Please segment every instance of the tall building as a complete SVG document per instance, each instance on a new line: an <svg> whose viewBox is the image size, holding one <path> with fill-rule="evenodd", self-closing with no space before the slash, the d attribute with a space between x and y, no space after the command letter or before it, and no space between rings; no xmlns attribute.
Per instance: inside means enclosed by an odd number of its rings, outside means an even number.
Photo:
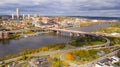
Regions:
<svg viewBox="0 0 120 67"><path fill-rule="evenodd" d="M14 14L12 14L12 20L14 20Z"/></svg>
<svg viewBox="0 0 120 67"><path fill-rule="evenodd" d="M16 14L18 20L20 17L20 13L19 8L16 9Z"/></svg>
<svg viewBox="0 0 120 67"><path fill-rule="evenodd" d="M25 15L23 13L23 21L25 19Z"/></svg>
<svg viewBox="0 0 120 67"><path fill-rule="evenodd" d="M28 14L28 19L30 19L30 14Z"/></svg>

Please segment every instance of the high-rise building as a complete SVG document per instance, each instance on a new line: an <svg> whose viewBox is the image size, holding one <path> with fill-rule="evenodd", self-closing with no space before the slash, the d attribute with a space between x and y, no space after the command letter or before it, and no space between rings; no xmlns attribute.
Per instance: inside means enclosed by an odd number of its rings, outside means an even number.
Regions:
<svg viewBox="0 0 120 67"><path fill-rule="evenodd" d="M23 21L25 19L25 15L23 13Z"/></svg>
<svg viewBox="0 0 120 67"><path fill-rule="evenodd" d="M12 14L12 18L14 21L14 14Z"/></svg>
<svg viewBox="0 0 120 67"><path fill-rule="evenodd" d="M17 7L16 12L17 19L19 19L20 15L19 7L18 9Z"/></svg>
<svg viewBox="0 0 120 67"><path fill-rule="evenodd" d="M28 14L28 19L30 19L30 14Z"/></svg>

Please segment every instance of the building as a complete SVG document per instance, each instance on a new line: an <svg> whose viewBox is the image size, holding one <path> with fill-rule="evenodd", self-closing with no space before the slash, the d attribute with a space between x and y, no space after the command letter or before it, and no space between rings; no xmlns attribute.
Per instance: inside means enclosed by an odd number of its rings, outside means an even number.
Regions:
<svg viewBox="0 0 120 67"><path fill-rule="evenodd" d="M14 20L14 14L12 14L12 20Z"/></svg>
<svg viewBox="0 0 120 67"><path fill-rule="evenodd" d="M49 19L48 17L42 17L42 23L47 24Z"/></svg>
<svg viewBox="0 0 120 67"><path fill-rule="evenodd" d="M25 19L25 15L23 13L23 21Z"/></svg>
<svg viewBox="0 0 120 67"><path fill-rule="evenodd" d="M50 61L49 63L50 57L51 56L44 56L46 57L36 58L31 59L31 61L29 61L29 67L49 67L50 65Z"/></svg>
<svg viewBox="0 0 120 67"><path fill-rule="evenodd" d="M30 19L30 14L28 14L28 18L26 19Z"/></svg>
<svg viewBox="0 0 120 67"><path fill-rule="evenodd" d="M94 67L120 67L118 66L113 63L120 62L120 58L119 58L116 56L112 56L108 58L106 58L103 60L95 64Z"/></svg>
<svg viewBox="0 0 120 67"><path fill-rule="evenodd" d="M18 7L16 10L16 16L19 21L20 18L20 12Z"/></svg>
<svg viewBox="0 0 120 67"><path fill-rule="evenodd" d="M8 32L0 31L0 39L5 39L9 37L9 33Z"/></svg>
<svg viewBox="0 0 120 67"><path fill-rule="evenodd" d="M113 64L114 63L119 62L120 60L120 58L116 56L112 56L111 59Z"/></svg>

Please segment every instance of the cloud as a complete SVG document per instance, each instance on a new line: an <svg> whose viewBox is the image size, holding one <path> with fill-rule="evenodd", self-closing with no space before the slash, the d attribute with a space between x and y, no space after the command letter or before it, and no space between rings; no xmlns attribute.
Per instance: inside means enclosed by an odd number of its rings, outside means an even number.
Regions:
<svg viewBox="0 0 120 67"><path fill-rule="evenodd" d="M18 7L19 9L20 7L21 13L27 14L28 13L32 14L36 13L44 15L71 15L86 16L119 16L120 14L120 1L118 0L90 0L92 1L88 0L15 0L7 1L9 0L4 0L0 2L0 11L4 11L5 12L0 12L0 14L11 14L12 12L14 13L16 8Z"/></svg>

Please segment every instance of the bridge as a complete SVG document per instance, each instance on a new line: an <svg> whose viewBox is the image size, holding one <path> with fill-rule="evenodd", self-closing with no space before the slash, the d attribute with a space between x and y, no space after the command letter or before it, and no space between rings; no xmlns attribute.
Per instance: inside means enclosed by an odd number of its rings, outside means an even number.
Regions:
<svg viewBox="0 0 120 67"><path fill-rule="evenodd" d="M69 33L70 36L74 36L76 34L78 36L86 34L87 34L91 35L89 34L93 35L93 34L89 32L77 31L64 29L52 28L46 28L45 30L53 31L57 33L58 34L62 33L60 32L65 32Z"/></svg>
<svg viewBox="0 0 120 67"><path fill-rule="evenodd" d="M76 34L76 36L80 36L91 35L96 37L97 36L98 36L103 39L106 40L106 43L102 45L105 46L107 46L105 47L109 46L110 42L111 41L107 38L100 36L98 35L100 34L96 34L89 32L77 31L64 29L51 28L47 28L46 30L48 30L56 32L58 34L60 34L62 32L66 32L71 33L68 35L73 36Z"/></svg>

